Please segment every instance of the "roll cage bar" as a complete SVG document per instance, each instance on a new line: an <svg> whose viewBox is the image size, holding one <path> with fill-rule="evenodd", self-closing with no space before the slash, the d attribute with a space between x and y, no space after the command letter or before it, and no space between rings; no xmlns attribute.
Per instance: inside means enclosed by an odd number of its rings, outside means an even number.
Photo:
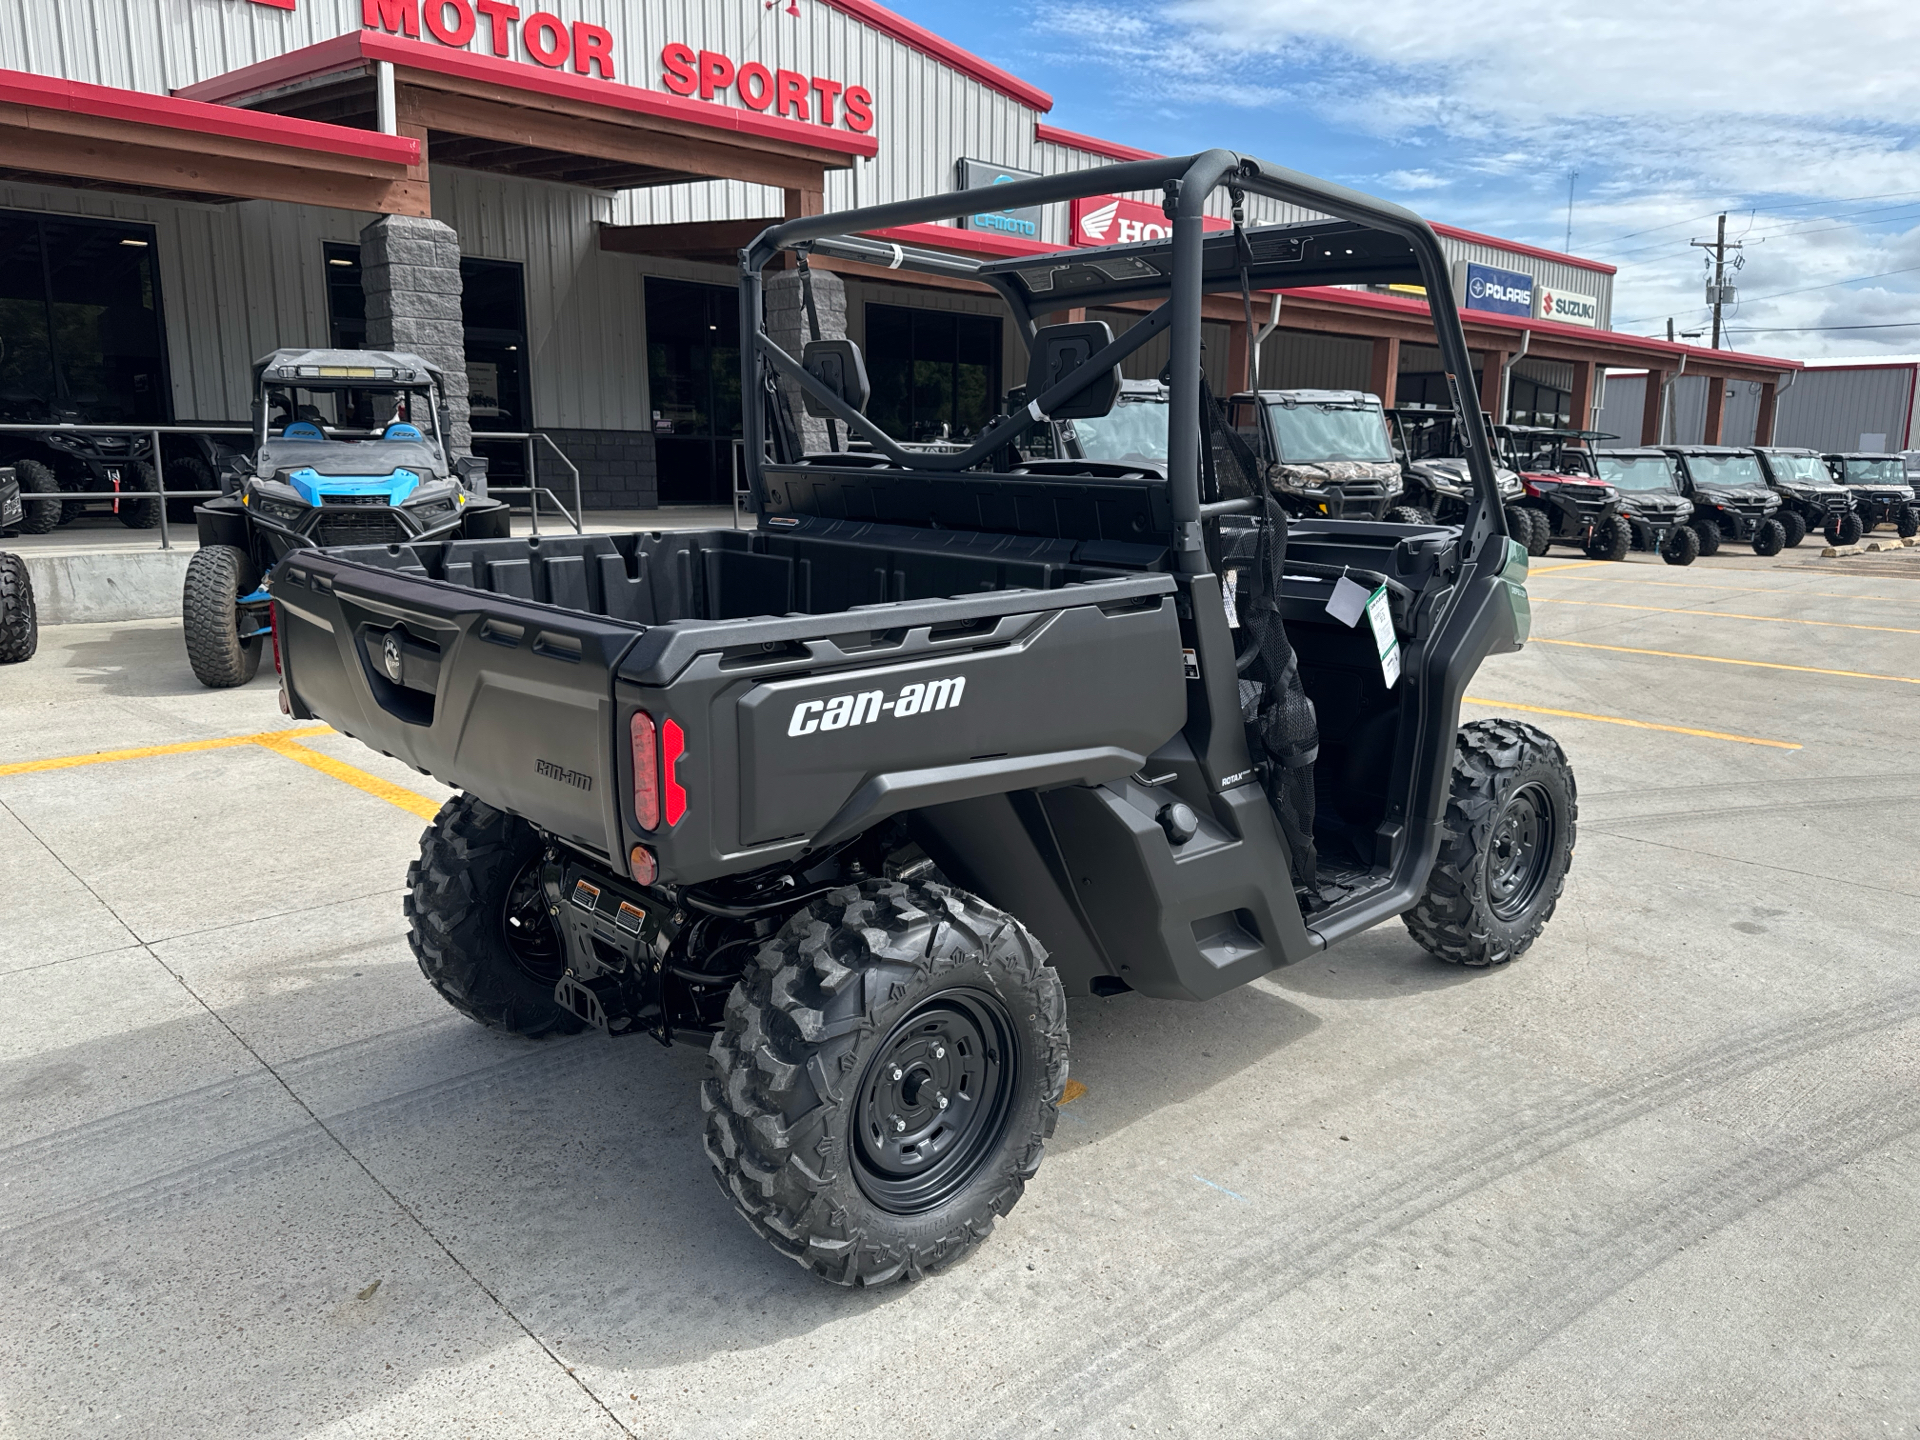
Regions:
<svg viewBox="0 0 1920 1440"><path fill-rule="evenodd" d="M1208 570L1202 522L1218 514L1254 508L1250 499L1202 503L1201 300L1205 293L1336 284L1415 282L1425 287L1474 493L1462 532L1469 554L1478 555L1489 537L1506 535L1481 408L1467 404L1460 377L1472 375L1471 359L1453 298L1445 255L1427 222L1400 206L1237 153L1215 148L1195 155L1115 164L993 187L996 206L1020 208L1116 192L1162 191L1170 239L987 261L873 239L867 232L951 219L976 210L980 197L970 190L786 221L767 228L740 252L744 461L755 511L764 511L769 371L790 380L898 467L921 472L956 472L972 468L1021 436L1163 330L1170 333L1169 496L1175 564L1185 574ZM1040 316L1061 309L1165 297L1159 307L1017 413L997 420L971 445L953 454L910 453L816 378L765 334L763 270L782 250L811 251L900 270L974 280L994 290L1007 305L1031 354ZM1249 193L1301 207L1332 219L1205 233L1202 219L1208 197L1224 186L1232 197L1237 222Z"/></svg>

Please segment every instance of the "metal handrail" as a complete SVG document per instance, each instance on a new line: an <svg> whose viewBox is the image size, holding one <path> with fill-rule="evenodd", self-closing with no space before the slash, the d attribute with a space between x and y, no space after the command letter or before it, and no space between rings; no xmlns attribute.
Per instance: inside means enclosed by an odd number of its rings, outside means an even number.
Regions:
<svg viewBox="0 0 1920 1440"><path fill-rule="evenodd" d="M255 434L252 425L87 425L67 423L8 423L0 423L0 433L42 434L53 431L75 434L146 436L152 440L155 478L155 491L60 491L61 500L129 500L156 505L161 550L172 550L166 503L169 498L187 499L218 498L227 492L219 490L166 490L159 438L163 435ZM539 486L498 487L500 494L528 494L533 534L539 534L539 497L544 494L578 534L582 532L582 482L579 470L550 436L543 432L474 431L476 440L511 440L525 443L528 480L534 479L534 441L543 441L573 475L574 508L571 512L550 488ZM35 498L22 494L23 502Z"/></svg>
<svg viewBox="0 0 1920 1440"><path fill-rule="evenodd" d="M524 443L528 485L495 487L489 484L488 494L528 494L532 532L539 534L539 497L544 495L573 527L577 535L582 533L582 482L579 470L546 432L475 431L471 433L474 441L516 440ZM574 508L571 513L550 488L531 483L535 478L535 440L543 441L573 475Z"/></svg>

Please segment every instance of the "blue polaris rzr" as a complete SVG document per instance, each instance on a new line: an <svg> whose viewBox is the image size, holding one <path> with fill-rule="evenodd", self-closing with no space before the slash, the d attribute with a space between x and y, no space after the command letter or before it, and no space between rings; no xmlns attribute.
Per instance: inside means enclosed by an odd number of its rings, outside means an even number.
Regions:
<svg viewBox="0 0 1920 1440"><path fill-rule="evenodd" d="M460 538L503 538L510 534L508 507L484 497L485 461L467 456L448 462L442 372L417 356L397 352L281 349L254 366L254 454L233 457L220 485L228 493L195 508L200 547L187 570L183 599L186 647L196 678L217 689L245 684L257 673L263 643L270 633L270 599L260 580L290 549Z"/></svg>

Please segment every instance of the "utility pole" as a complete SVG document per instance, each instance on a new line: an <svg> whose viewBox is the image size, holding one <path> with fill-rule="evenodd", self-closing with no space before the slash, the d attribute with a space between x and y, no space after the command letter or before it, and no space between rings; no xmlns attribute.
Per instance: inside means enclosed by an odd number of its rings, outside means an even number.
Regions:
<svg viewBox="0 0 1920 1440"><path fill-rule="evenodd" d="M1735 300L1736 288L1726 283L1725 276L1726 253L1728 249L1739 250L1743 248L1739 241L1729 245L1725 238L1726 216L1723 212L1718 218L1717 235L1714 241L1692 240L1689 245L1713 252L1713 278L1707 287L1706 298L1712 313L1712 348L1721 348L1723 307Z"/></svg>
<svg viewBox="0 0 1920 1440"><path fill-rule="evenodd" d="M1571 239L1575 186L1579 173L1578 169L1570 169L1569 174L1569 183L1565 240L1563 248L1565 253L1571 253Z"/></svg>

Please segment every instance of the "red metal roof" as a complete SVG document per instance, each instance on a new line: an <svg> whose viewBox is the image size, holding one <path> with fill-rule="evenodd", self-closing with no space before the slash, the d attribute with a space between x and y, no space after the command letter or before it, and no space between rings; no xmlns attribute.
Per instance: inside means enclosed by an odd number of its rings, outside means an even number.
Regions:
<svg viewBox="0 0 1920 1440"><path fill-rule="evenodd" d="M586 104L851 155L872 156L878 152L877 137L643 89L620 83L553 72L537 66L363 29L180 89L175 95L196 100L227 100L372 61L388 61L407 68L470 79ZM253 113L222 106L208 106L227 115Z"/></svg>
<svg viewBox="0 0 1920 1440"><path fill-rule="evenodd" d="M235 109L198 100L48 78L11 70L0 70L0 102L29 108L87 114L170 130L216 135L406 166L419 164L419 146L416 140L325 123Z"/></svg>
<svg viewBox="0 0 1920 1440"><path fill-rule="evenodd" d="M959 47L919 25L870 0L822 0L827 5L987 86L1042 114L1053 109L1052 95Z"/></svg>
<svg viewBox="0 0 1920 1440"><path fill-rule="evenodd" d="M1162 158L1158 153L1100 139L1051 125L1037 122L1035 128L1036 140L1090 153L1120 161L1147 160Z"/></svg>

